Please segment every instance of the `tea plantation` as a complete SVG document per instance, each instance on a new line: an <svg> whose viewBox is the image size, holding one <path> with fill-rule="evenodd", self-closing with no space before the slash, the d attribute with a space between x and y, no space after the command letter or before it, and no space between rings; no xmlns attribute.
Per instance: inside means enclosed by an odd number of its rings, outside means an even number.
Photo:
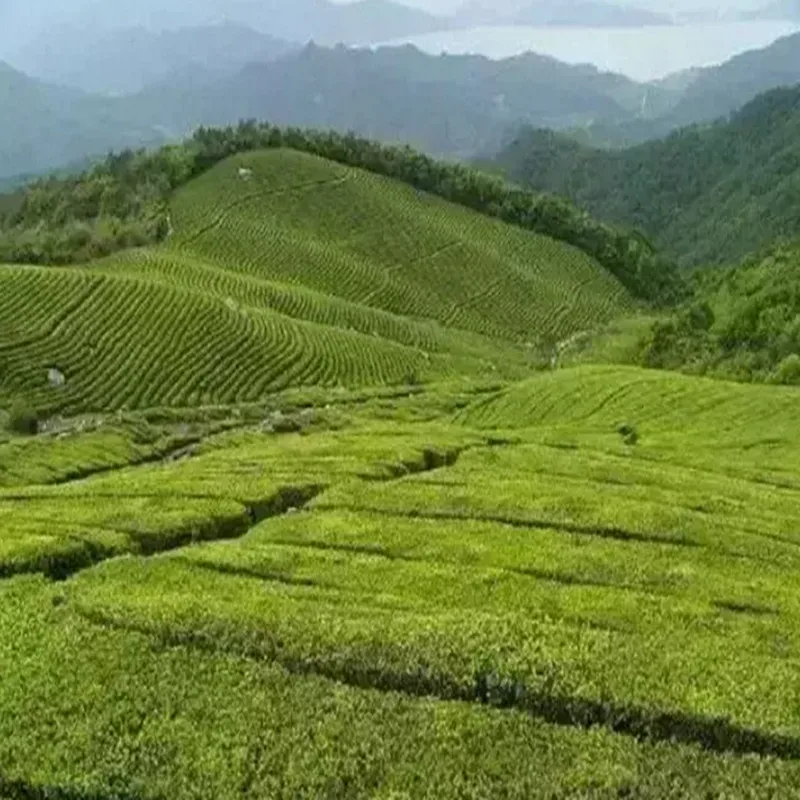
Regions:
<svg viewBox="0 0 800 800"><path fill-rule="evenodd" d="M39 434L0 433L0 798L74 800L228 798L800 798L800 403L793 387L742 385L630 367L597 366L536 370L536 349L630 312L635 303L618 282L581 251L364 172L285 149L234 156L178 191L170 208L172 232L164 243L77 267L0 267L0 396L2 408L35 408Z"/></svg>
<svg viewBox="0 0 800 800"><path fill-rule="evenodd" d="M5 391L24 395L37 407L66 412L245 402L288 387L390 385L462 374L520 376L529 369L531 345L543 339L554 341L607 320L631 306L631 299L618 281L580 250L421 193L400 183L287 149L234 156L177 192L171 214L174 233L164 245L126 252L79 268L0 268L0 373ZM56 368L67 378L63 391L53 392L48 384L49 369Z"/></svg>

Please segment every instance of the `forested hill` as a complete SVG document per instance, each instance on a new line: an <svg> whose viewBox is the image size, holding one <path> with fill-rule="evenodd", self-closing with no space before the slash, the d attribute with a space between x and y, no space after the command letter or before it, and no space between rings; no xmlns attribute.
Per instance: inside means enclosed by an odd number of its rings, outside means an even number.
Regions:
<svg viewBox="0 0 800 800"><path fill-rule="evenodd" d="M739 54L721 65L699 70L695 79L688 87L675 107L667 116L672 126L684 126L723 117L742 107L758 95L774 88L789 86L800 83L800 32L780 39L768 47Z"/></svg>
<svg viewBox="0 0 800 800"><path fill-rule="evenodd" d="M800 34L717 67L653 84L644 84L585 65L571 65L531 53L498 61L475 55L428 55L410 46L372 49L309 46L294 48L244 27L229 24L182 29L157 38L130 30L121 37L99 38L81 48L81 37L24 57L20 63L38 69L45 83L10 68L0 68L0 99L17 113L0 119L0 178L64 167L65 163L105 154L108 150L183 138L199 126L225 126L247 118L269 119L276 124L333 128L388 142L405 143L437 156L472 158L497 152L521 124L563 130L584 141L615 146L668 134L680 123L694 122L737 109L759 91L800 79ZM116 96L82 94L53 84L70 83ZM115 53L125 69L103 66ZM360 14L377 6L359 3Z"/></svg>
<svg viewBox="0 0 800 800"><path fill-rule="evenodd" d="M634 145L666 136L676 129L695 124L712 122L735 112L764 92L800 83L800 32L779 39L766 47L739 54L719 65L689 70L650 84L640 107L622 122L604 118L598 118L582 128L572 131L576 139L593 146L615 148Z"/></svg>
<svg viewBox="0 0 800 800"><path fill-rule="evenodd" d="M800 385L800 245L775 246L763 254L750 257L737 267L710 271L698 275L695 297L668 318L660 320L654 325L645 348L643 363L651 367L682 370L728 378Z"/></svg>
<svg viewBox="0 0 800 800"><path fill-rule="evenodd" d="M41 181L14 195L0 197L0 261L42 264L66 264L101 257L119 249L153 243L165 239L171 228L168 204L172 191L231 155L261 149L288 148L403 181L421 190L520 227L566 242L586 252L616 277L633 295L651 301L668 301L682 291L674 267L659 257L644 237L602 224L561 199L515 188L496 178L459 165L438 162L408 147L387 146L351 135L278 128L253 122L226 129L201 129L182 145L164 147L160 151L114 154L85 173L74 177Z"/></svg>
<svg viewBox="0 0 800 800"><path fill-rule="evenodd" d="M778 89L760 96L727 121L720 121L710 126L683 129L664 139L614 153L585 147L555 133L541 130L525 130L494 161L510 178L532 188L564 195L601 219L642 228L662 250L675 256L685 265L734 262L780 238L800 236L800 86L792 89Z"/></svg>

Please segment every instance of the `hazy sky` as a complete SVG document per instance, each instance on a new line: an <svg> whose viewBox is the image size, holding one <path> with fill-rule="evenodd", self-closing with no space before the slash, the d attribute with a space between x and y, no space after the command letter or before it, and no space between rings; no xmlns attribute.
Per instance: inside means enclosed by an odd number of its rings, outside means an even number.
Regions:
<svg viewBox="0 0 800 800"><path fill-rule="evenodd" d="M71 12L99 2L97 0L0 0L0 51L12 48L28 37L38 28L69 18ZM712 9L726 12L756 8L765 5L769 0L604 0L625 5L635 5L665 12L694 11ZM435 13L449 13L464 4L464 0L401 0L407 4L416 6ZM130 0L99 0L109 11L120 3L128 3ZM515 5L521 6L536 0L508 0ZM499 0L478 0L480 4L491 7ZM562 4L565 0L539 0L544 3ZM164 5L183 6L180 2L165 0ZM157 0L149 0L147 6L159 7ZM185 8L191 8L194 0L186 0ZM285 0L287 7L291 7L294 0ZM338 2L353 2L353 0L334 0ZM220 5L224 0L216 0Z"/></svg>
<svg viewBox="0 0 800 800"><path fill-rule="evenodd" d="M690 11L712 9L718 9L722 12L753 9L758 8L767 4L767 0L604 0L621 5L631 5L663 12ZM463 0L402 0L406 5L411 5L437 13L449 13L464 4ZM563 0L549 0L555 5L560 5ZM351 2L355 0L334 0L340 2ZM490 5L492 0L487 0L486 5Z"/></svg>

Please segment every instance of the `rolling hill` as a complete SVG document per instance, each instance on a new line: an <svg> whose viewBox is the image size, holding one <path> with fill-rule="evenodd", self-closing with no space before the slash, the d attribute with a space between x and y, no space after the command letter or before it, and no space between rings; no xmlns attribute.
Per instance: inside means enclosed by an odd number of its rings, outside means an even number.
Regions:
<svg viewBox="0 0 800 800"><path fill-rule="evenodd" d="M318 406L316 428L278 435L241 409L228 409L232 429L206 436L173 458L147 456L147 443L170 418L153 413L126 430L124 418L109 417L97 428L0 444L0 463L13 456L13 475L0 492L0 736L4 751L1 786L5 796L164 796L184 800L279 796L407 796L528 798L634 796L638 798L789 795L800 790L797 706L786 699L794 683L798 627L796 510L800 479L796 390L746 387L643 370L606 368L567 370L450 397L442 386L409 398L361 398L336 410ZM616 430L622 420L637 428L638 440L625 442ZM61 463L85 469L79 480L62 477Z"/></svg>
<svg viewBox="0 0 800 800"><path fill-rule="evenodd" d="M579 249L492 219L393 181L288 149L240 155L224 161L177 192L169 209L173 232L162 246L128 252L78 268L2 268L0 370L6 395L24 393L37 406L75 410L251 401L288 386L346 386L397 384L464 373L488 376L525 371L532 357L530 347L541 339L556 340L608 319L630 307L631 297L615 278ZM55 368L66 376L66 388L54 391L48 384L48 370Z"/></svg>
<svg viewBox="0 0 800 800"><path fill-rule="evenodd" d="M617 152L589 149L550 131L529 131L520 135L498 158L496 163L512 178L536 189L562 194L601 218L642 228L665 251L677 256L684 264L731 263L781 237L790 238L800 235L797 197L800 190L800 151L797 146L800 129L800 88L774 90L757 98L730 119L710 126L684 129L660 140Z"/></svg>
<svg viewBox="0 0 800 800"><path fill-rule="evenodd" d="M0 266L0 795L3 800L237 800L241 798L435 798L439 800L763 797L800 795L798 512L800 505L800 406L793 386L753 386L611 364L563 368L540 352L643 308L652 314L671 273L642 236L602 225L568 204L402 147L253 123L226 130L201 130L189 141L153 152L114 154L82 175L37 183L1 202L0 244L45 263ZM763 351L796 338L796 263L774 261L705 284L711 313ZM47 264L78 252L82 263Z"/></svg>

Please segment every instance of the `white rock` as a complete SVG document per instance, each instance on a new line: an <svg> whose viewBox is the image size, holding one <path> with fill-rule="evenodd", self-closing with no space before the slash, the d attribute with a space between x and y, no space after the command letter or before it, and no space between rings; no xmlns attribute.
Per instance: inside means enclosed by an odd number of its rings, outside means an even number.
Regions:
<svg viewBox="0 0 800 800"><path fill-rule="evenodd" d="M65 386L66 382L66 377L61 371L56 368L52 368L48 370L48 382L51 388L61 388Z"/></svg>

